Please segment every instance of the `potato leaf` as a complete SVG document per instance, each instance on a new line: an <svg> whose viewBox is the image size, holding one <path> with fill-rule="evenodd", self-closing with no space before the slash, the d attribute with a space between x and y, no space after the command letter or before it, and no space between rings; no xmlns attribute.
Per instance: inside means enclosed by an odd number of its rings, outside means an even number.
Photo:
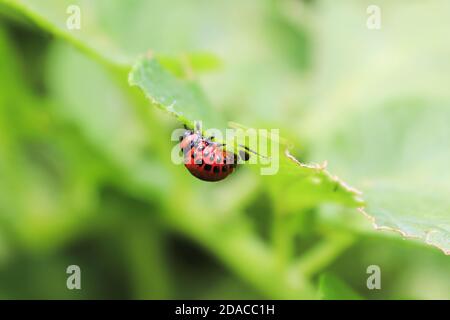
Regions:
<svg viewBox="0 0 450 320"><path fill-rule="evenodd" d="M426 29L414 22L426 19L426 5L405 6L401 3L383 1L379 4L382 8L389 7L391 12L402 12L395 21L387 19L383 21L383 30L377 31L356 27L361 25L360 13L361 3L349 2L335 10L324 5L320 15L323 26L318 34L319 55L317 75L313 91L320 93L311 104L315 111L308 115L310 123L303 128L310 136L313 158L320 159L325 157L330 161L333 171L345 177L363 191L367 206L362 212L373 222L376 229L395 231L408 238L414 238L439 248L446 254L450 254L450 172L448 168L450 157L448 120L450 116L448 85L450 78L450 65L441 58L450 54L449 47L441 40L445 32L441 25L448 24L448 10L438 10ZM443 8L449 8L449 3L445 1L435 1ZM344 54L343 47L352 48L353 55ZM346 37L336 37L337 27ZM336 25L335 21L346 21L346 25ZM414 34L414 40L403 35Z"/></svg>
<svg viewBox="0 0 450 320"><path fill-rule="evenodd" d="M190 127L194 127L194 121L201 121L204 128L223 128L225 122L221 120L217 112L212 108L196 83L188 80L180 80L163 68L157 59L143 57L137 61L129 75L129 81L130 85L139 87L150 101L156 106L175 116L179 120Z"/></svg>

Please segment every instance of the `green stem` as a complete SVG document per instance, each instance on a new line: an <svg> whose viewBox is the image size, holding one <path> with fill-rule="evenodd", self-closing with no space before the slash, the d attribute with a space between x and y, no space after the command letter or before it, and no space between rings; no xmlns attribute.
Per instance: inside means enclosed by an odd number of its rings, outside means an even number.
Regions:
<svg viewBox="0 0 450 320"><path fill-rule="evenodd" d="M98 51L93 47L87 44L83 41L74 36L72 32L65 31L41 16L30 8L25 4L17 1L9 0L0 0L1 2L10 7L10 8L19 12L28 18L39 27L72 44L81 51L92 57L93 59L114 69L123 70L132 68L128 63L118 62L118 60L106 56Z"/></svg>
<svg viewBox="0 0 450 320"><path fill-rule="evenodd" d="M346 233L335 234L324 240L308 251L292 265L292 270L299 272L306 277L310 277L324 269L338 257L344 251L354 243L355 239L353 235Z"/></svg>
<svg viewBox="0 0 450 320"><path fill-rule="evenodd" d="M292 257L293 253L293 235L289 226L290 222L289 216L283 209L282 205L278 201L274 199L276 204L274 210L274 217L272 233L272 237L273 245L277 261L280 268L285 268L289 263Z"/></svg>
<svg viewBox="0 0 450 320"><path fill-rule="evenodd" d="M126 261L130 269L129 274L131 278L131 283L135 299L165 299L170 298L170 288L168 270L166 262L166 257L164 253L164 236L159 226L155 226L154 221L138 219L126 226L123 238L123 248L127 257Z"/></svg>

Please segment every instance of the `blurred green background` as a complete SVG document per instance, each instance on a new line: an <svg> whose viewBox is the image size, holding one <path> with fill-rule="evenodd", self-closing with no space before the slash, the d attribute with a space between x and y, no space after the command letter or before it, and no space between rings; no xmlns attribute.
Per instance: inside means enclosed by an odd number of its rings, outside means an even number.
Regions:
<svg viewBox="0 0 450 320"><path fill-rule="evenodd" d="M450 3L446 1L380 1L382 29L370 31L366 26L368 1L295 0L209 1L87 0L83 1L25 0L0 2L0 298L125 299L283 298L450 299L450 259L439 249L414 240L404 240L397 233L374 230L370 221L354 208L295 180L270 179L245 166L221 183L210 184L194 179L183 167L172 164L169 157L174 144L169 134L182 124L147 101L141 91L128 85L127 74L136 58L150 50L160 55L162 63L179 77L193 79L203 88L217 115L256 128L280 128L281 135L294 142L297 156L303 161L329 161L330 171L363 192L364 200L381 221L392 221L400 229L422 234L423 230L438 230L437 246L446 251L450 243L449 125L450 115ZM66 289L66 267L73 264L81 266L82 290ZM81 7L81 30L66 29L66 7L72 3ZM382 290L369 290L366 285L368 265L380 265Z"/></svg>

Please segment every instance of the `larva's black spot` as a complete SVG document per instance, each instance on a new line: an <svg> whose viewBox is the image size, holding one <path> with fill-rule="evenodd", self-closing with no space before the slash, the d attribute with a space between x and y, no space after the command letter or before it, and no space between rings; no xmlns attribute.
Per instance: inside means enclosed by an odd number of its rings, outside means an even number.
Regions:
<svg viewBox="0 0 450 320"><path fill-rule="evenodd" d="M220 167L218 166L214 166L213 169L214 173L219 173L220 171Z"/></svg>
<svg viewBox="0 0 450 320"><path fill-rule="evenodd" d="M233 156L233 165L234 167L237 165L238 159L238 157L235 153Z"/></svg>
<svg viewBox="0 0 450 320"><path fill-rule="evenodd" d="M249 153L245 151L241 150L239 151L239 155L244 161L248 161L250 157Z"/></svg>
<svg viewBox="0 0 450 320"><path fill-rule="evenodd" d="M212 167L211 165L207 164L204 165L204 170L206 171L210 171Z"/></svg>
<svg viewBox="0 0 450 320"><path fill-rule="evenodd" d="M228 169L227 166L223 166L222 168L222 172L227 172Z"/></svg>

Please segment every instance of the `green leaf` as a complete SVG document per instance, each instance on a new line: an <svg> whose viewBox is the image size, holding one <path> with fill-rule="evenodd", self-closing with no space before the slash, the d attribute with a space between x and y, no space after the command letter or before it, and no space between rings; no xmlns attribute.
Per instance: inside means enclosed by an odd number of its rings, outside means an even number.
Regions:
<svg viewBox="0 0 450 320"><path fill-rule="evenodd" d="M450 110L445 107L436 106L431 102L402 101L394 104L388 108L366 114L357 115L355 121L368 124L370 120L373 131L382 126L385 133L389 138L390 142L386 142L384 147L385 151L380 150L377 157L373 157L368 163L372 167L365 174L359 184L364 191L367 207L361 211L372 220L376 229L396 231L406 238L416 238L439 248L446 254L450 254L450 180L450 171L446 168L450 160L450 150L448 146L448 139L450 132L446 119L450 118ZM368 128L357 127L364 139L358 142L365 145L364 149L372 147L376 149L378 138L373 135L365 133ZM359 134L341 131L341 135L351 143L356 140L348 134Z"/></svg>
<svg viewBox="0 0 450 320"><path fill-rule="evenodd" d="M186 78L188 79L193 77L194 73L206 72L210 72L218 70L222 65L221 60L215 55L210 53L204 52L195 52L191 53L176 55L157 55L157 59L160 64L166 69L172 72L176 77L181 78Z"/></svg>
<svg viewBox="0 0 450 320"><path fill-rule="evenodd" d="M225 128L225 123L211 106L196 83L186 80L185 81L178 79L163 68L159 62L154 58L147 58L143 57L137 61L129 75L129 81L130 85L139 87L153 104L171 114L179 120L189 126L194 128L194 121L201 121L204 128Z"/></svg>
<svg viewBox="0 0 450 320"><path fill-rule="evenodd" d="M268 141L267 150L272 150L279 153L261 155L267 158L266 160L260 158L258 169L267 165L272 165L274 162L279 164L279 169L274 175L267 175L265 180L269 189L273 191L275 195L275 201L280 201L280 205L284 212L295 212L301 209L310 208L325 203L337 203L348 207L355 208L361 207L363 204L360 191L350 186L338 177L332 174L326 169L327 165L326 161L319 164L315 163L304 163L300 161L293 155L291 150L295 148L286 138L279 136L272 136L267 132L261 130L259 138ZM236 129L235 136L239 139L240 135L244 135L249 128L241 124L234 122L228 122L229 126ZM272 149L272 144L276 145Z"/></svg>
<svg viewBox="0 0 450 320"><path fill-rule="evenodd" d="M446 254L450 254L450 169L449 127L450 105L448 86L450 79L450 65L441 58L450 55L450 47L440 40L446 35L442 25L448 24L449 1L435 1L436 7L442 8L427 23L426 30L415 22L427 19L425 3L407 7L400 3L384 1L379 4L385 12L398 13L395 21L383 20L382 30L376 31L355 27L362 23L360 17L361 5L353 2L334 7L329 0L319 11L323 27L317 40L321 44L316 81L312 90L317 93L311 104L312 112L305 121L304 132L308 133L313 159L328 159L331 169L338 174L344 176L362 192L367 205L361 211L373 222L375 229L396 231L405 237L417 239L439 248ZM338 26L334 23L338 21L346 21L346 25ZM336 38L336 31L347 36ZM415 34L414 38L405 37L405 34ZM339 48L350 48L352 54Z"/></svg>
<svg viewBox="0 0 450 320"><path fill-rule="evenodd" d="M320 164L314 163L303 163L296 158L292 153L293 146L285 137L275 136L261 130L259 139L265 139L268 143L267 149L276 153L261 155L267 159L263 159L258 155L260 161L258 166L255 167L259 170L269 165L275 168L277 162L279 169L275 174L266 176L264 180L274 196L274 201L279 203L280 209L285 213L294 212L298 212L305 209L309 209L325 203L337 203L352 208L357 208L363 206L363 201L361 197L361 192L350 186L338 177L332 174L326 169L327 165L326 161ZM236 129L235 136L242 141L242 137L249 128L235 122L229 122L229 126Z"/></svg>
<svg viewBox="0 0 450 320"><path fill-rule="evenodd" d="M344 282L335 276L329 273L324 273L326 274L322 274L319 280L319 298L323 300L362 300L363 298Z"/></svg>
<svg viewBox="0 0 450 320"><path fill-rule="evenodd" d="M362 206L363 202L360 191L350 186L338 177L332 174L326 169L327 163L317 164L308 164L298 161L286 148L280 162L280 172L273 178L279 181L273 185L284 195L280 198L284 210L289 211L295 211L300 209L309 208L325 203L337 203L349 207L357 208Z"/></svg>

